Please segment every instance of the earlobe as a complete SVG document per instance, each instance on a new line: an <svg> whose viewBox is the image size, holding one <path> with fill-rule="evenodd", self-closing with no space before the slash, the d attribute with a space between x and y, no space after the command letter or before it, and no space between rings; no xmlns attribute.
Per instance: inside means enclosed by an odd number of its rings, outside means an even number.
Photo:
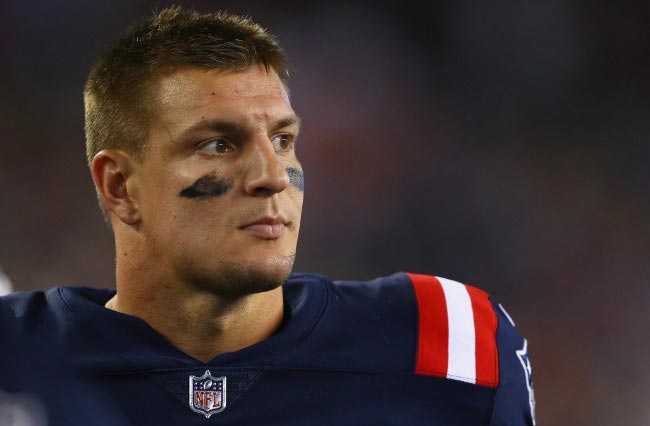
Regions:
<svg viewBox="0 0 650 426"><path fill-rule="evenodd" d="M107 208L123 222L128 225L133 225L141 221L139 206L135 196L136 189L133 181L135 177L133 166L133 159L126 153L116 150L102 150L93 157L90 169L99 196Z"/></svg>

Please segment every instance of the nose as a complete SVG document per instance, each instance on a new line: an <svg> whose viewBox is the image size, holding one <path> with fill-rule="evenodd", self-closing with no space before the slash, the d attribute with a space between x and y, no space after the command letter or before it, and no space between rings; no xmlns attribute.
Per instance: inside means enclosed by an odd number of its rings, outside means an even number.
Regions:
<svg viewBox="0 0 650 426"><path fill-rule="evenodd" d="M285 190L289 184L289 177L284 166L280 161L268 137L264 137L256 140L249 146L249 152L246 159L246 170L244 186L246 193L252 196L261 197L268 197Z"/></svg>

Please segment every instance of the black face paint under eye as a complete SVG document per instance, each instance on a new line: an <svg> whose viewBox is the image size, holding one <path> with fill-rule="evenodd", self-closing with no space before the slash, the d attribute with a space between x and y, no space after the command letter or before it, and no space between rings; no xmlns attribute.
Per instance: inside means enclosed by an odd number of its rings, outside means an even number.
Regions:
<svg viewBox="0 0 650 426"><path fill-rule="evenodd" d="M197 198L218 197L222 195L232 188L233 185L231 180L225 180L219 178L213 174L209 174L202 177L197 180L191 185L183 189L179 194L180 197L189 198Z"/></svg>
<svg viewBox="0 0 650 426"><path fill-rule="evenodd" d="M304 192L304 175L302 171L295 168L289 167L285 169L288 175L290 183L295 187L302 192Z"/></svg>

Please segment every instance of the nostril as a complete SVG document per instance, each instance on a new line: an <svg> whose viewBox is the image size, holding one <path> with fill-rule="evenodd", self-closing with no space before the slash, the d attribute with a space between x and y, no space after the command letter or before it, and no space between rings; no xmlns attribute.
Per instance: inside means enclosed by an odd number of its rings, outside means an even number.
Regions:
<svg viewBox="0 0 650 426"><path fill-rule="evenodd" d="M269 196L284 190L289 186L290 182L289 177L283 168L282 174L278 175L266 174L250 181L247 186L249 193L256 196Z"/></svg>
<svg viewBox="0 0 650 426"><path fill-rule="evenodd" d="M263 187L258 187L260 188L255 188L253 191L253 195L259 197L269 197L273 195L279 191L272 191L271 189Z"/></svg>

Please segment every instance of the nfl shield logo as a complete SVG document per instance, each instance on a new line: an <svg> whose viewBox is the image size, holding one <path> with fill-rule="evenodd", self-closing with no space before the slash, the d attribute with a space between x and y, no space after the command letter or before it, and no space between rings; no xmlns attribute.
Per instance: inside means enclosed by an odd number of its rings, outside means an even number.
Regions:
<svg viewBox="0 0 650 426"><path fill-rule="evenodd" d="M202 376L189 375L189 405L192 410L203 415L207 418L216 413L223 411L226 406L226 377L213 377L208 369Z"/></svg>

